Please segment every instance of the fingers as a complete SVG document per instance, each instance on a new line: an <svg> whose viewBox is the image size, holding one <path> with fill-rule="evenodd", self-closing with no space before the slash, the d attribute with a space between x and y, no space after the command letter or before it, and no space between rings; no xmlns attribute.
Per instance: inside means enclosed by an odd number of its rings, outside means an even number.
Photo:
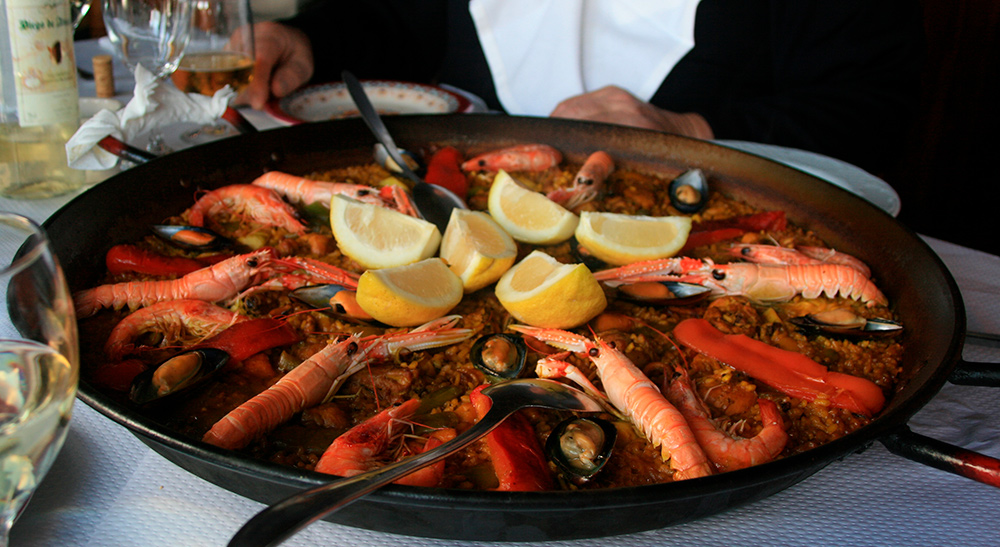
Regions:
<svg viewBox="0 0 1000 547"><path fill-rule="evenodd" d="M713 133L707 121L697 113L687 113L681 114L661 109L639 99L624 89L614 86L607 86L597 90L566 99L557 105L549 116L554 117L596 121L656 130L705 139L712 138Z"/></svg>
<svg viewBox="0 0 1000 547"><path fill-rule="evenodd" d="M256 109L262 109L271 97L282 97L293 91L308 81L312 77L314 66L311 45L306 35L299 30L272 22L265 22L254 25L256 61L252 83L239 99L239 102L249 104Z"/></svg>

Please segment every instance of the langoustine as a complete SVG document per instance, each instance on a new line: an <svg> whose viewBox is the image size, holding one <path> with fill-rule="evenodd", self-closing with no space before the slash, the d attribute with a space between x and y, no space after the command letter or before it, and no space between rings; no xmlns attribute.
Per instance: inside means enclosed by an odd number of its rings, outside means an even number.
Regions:
<svg viewBox="0 0 1000 547"><path fill-rule="evenodd" d="M272 248L263 248L246 254L235 256L176 279L126 282L103 285L75 293L73 298L77 316L81 318L93 315L103 308L119 309L126 307L133 309L168 300L194 299L210 302L221 302L235 297L244 289L257 282L259 276L268 272L276 255Z"/></svg>
<svg viewBox="0 0 1000 547"><path fill-rule="evenodd" d="M709 461L683 416L663 395L657 387L621 352L598 338L595 343L581 336L565 331L516 325L511 329L536 338L556 347L585 355L595 364L607 397L616 408L628 417L646 436L655 447L661 447L661 456L664 461L670 460L676 481L711 475L713 471Z"/></svg>
<svg viewBox="0 0 1000 547"><path fill-rule="evenodd" d="M296 413L324 402L334 395L344 381L373 359L383 359L405 348L414 351L453 344L471 336L472 331L453 327L458 318L448 317L431 322L409 332L395 333L369 338L356 334L342 340L334 341L287 373L273 385L231 411L214 425L203 437L203 441L224 448L234 449L244 447L258 437L288 420Z"/></svg>
<svg viewBox="0 0 1000 547"><path fill-rule="evenodd" d="M597 198L603 190L605 181L614 169L614 162L610 155L603 151L597 151L590 155L575 176L570 185L564 188L558 188L548 193L547 197L566 208L571 210Z"/></svg>

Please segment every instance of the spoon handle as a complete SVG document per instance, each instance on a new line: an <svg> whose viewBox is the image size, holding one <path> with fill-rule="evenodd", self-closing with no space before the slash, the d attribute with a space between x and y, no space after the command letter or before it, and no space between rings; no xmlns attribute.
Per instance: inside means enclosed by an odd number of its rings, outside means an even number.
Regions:
<svg viewBox="0 0 1000 547"><path fill-rule="evenodd" d="M424 183L409 167L402 157L388 130L385 126L376 110L368 98L359 80L350 72L346 70L342 72L342 78L346 85L352 99L358 108L363 120L378 140L385 148L391 159L399 166L403 175L416 184Z"/></svg>
<svg viewBox="0 0 1000 547"><path fill-rule="evenodd" d="M277 545L302 528L341 508L363 496L409 473L438 461L470 444L491 431L517 408L494 408L479 421L463 433L435 448L372 471L319 486L292 496L263 510L247 522L233 537L229 543L229 547L271 546Z"/></svg>

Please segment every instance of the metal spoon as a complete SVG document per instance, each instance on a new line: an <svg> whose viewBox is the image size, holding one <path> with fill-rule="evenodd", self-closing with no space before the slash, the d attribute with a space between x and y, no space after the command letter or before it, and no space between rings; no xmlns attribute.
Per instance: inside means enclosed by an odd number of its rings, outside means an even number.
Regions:
<svg viewBox="0 0 1000 547"><path fill-rule="evenodd" d="M452 210L456 208L467 209L466 205L462 199L445 188L425 182L409 168L380 117L368 98L361 84L353 74L345 70L341 74L353 101L358 108L362 118L377 139L385 148L392 159L401 169L403 175L413 183L411 190L413 202L422 217L437 226L442 233L446 229Z"/></svg>
<svg viewBox="0 0 1000 547"><path fill-rule="evenodd" d="M468 445L491 431L517 409L532 407L585 412L601 412L607 410L603 405L583 392L552 380L534 379L520 379L492 385L483 389L482 393L492 399L492 405L486 415L466 431L438 447L370 472L326 484L294 495L263 510L246 523L229 542L229 547L266 546L277 545L302 528L390 482L442 459Z"/></svg>

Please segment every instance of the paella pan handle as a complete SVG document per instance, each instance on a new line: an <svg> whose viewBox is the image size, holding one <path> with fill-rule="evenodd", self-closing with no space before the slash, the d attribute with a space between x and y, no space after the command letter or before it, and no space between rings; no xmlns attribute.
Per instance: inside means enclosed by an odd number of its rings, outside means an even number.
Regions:
<svg viewBox="0 0 1000 547"><path fill-rule="evenodd" d="M970 362L962 360L957 365L955 369L949 377L949 381L955 384L962 385L996 387L1000 387L1000 363Z"/></svg>
<svg viewBox="0 0 1000 547"><path fill-rule="evenodd" d="M1000 459L998 459L952 445L911 431L908 427L904 426L898 430L879 439L890 452L929 466L946 471L996 487L1000 487Z"/></svg>
<svg viewBox="0 0 1000 547"><path fill-rule="evenodd" d="M904 426L898 430L880 439L890 452L923 464L1000 488L1000 460L913 432L908 427ZM1000 387L1000 364L960 361L950 376L948 381L961 385Z"/></svg>
<svg viewBox="0 0 1000 547"><path fill-rule="evenodd" d="M156 155L129 145L114 137L109 135L100 140L97 144L103 149L122 159L138 164L147 162L158 157ZM257 133L258 129L251 124L239 111L232 107L227 107L221 117L232 125L241 134L246 134Z"/></svg>

